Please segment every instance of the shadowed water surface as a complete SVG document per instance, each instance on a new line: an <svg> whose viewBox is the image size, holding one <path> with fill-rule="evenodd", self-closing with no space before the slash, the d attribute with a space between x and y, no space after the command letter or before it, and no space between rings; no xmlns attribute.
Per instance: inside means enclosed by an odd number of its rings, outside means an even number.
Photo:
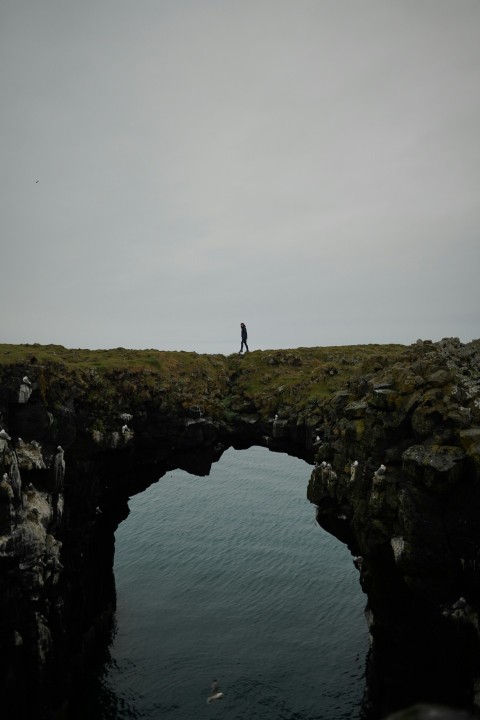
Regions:
<svg viewBox="0 0 480 720"><path fill-rule="evenodd" d="M363 614L365 600L348 550L315 523L315 509L305 498L311 468L305 462L256 447L243 451L229 450L203 479L177 470L129 501L131 512L116 533L117 634L88 716L109 720L195 719L223 717L231 720L358 719L363 688L363 674L368 635ZM217 677L225 698L207 706L206 699L212 679Z"/></svg>

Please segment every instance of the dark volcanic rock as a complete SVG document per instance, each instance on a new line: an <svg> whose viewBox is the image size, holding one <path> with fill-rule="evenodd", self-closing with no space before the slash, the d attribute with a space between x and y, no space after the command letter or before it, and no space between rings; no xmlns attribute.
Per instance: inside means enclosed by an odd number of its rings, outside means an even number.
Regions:
<svg viewBox="0 0 480 720"><path fill-rule="evenodd" d="M411 356L358 387L358 394L342 408L333 400L324 407L332 442L321 449L309 486L309 497L318 507L318 520L325 528L337 534L361 560L359 564L361 584L368 597L368 610L371 644L367 666L367 694L364 706L369 717L377 717L411 702L430 701L468 708L479 707L480 669L479 606L480 556L480 494L478 410L480 402L480 366L477 342L467 345L444 342L432 346L416 360ZM339 475L333 487L322 475L320 461L329 460ZM358 462L353 481L349 468L354 459ZM345 517L344 528L338 529L338 516ZM374 473L381 464L387 467L383 473Z"/></svg>
<svg viewBox="0 0 480 720"><path fill-rule="evenodd" d="M0 439L0 683L3 717L59 718L95 646L108 640L115 605L113 573L114 531L128 513L128 500L174 467L205 475L228 447L245 448L255 444L317 462L308 486L308 498L316 505L318 522L350 547L359 571L359 580L367 598L366 614L371 640L366 668L365 716L375 718L421 701L470 709L480 707L480 341L463 345L455 339L439 343L419 342L390 358L379 354L362 364L353 362L351 376L328 397L310 397L303 407L294 404L295 387L280 409L290 372L305 365L297 353L267 352L261 358L256 386L262 388L272 367L285 370L286 383L279 383L274 400L267 392L250 397L244 384L255 370L234 358L218 387L207 373L204 391L191 398L185 374L180 378L159 377L154 373L113 370L102 377L93 367L68 378L56 367L30 366L32 392L18 391L26 368L16 365L1 369L0 418L12 439ZM349 360L315 370L328 383ZM213 397L216 413L203 410ZM189 377L204 377L193 366Z"/></svg>

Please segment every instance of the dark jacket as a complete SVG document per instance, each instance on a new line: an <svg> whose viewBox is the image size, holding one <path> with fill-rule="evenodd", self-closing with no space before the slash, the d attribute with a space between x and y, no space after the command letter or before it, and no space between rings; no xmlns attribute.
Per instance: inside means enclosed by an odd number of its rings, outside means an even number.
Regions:
<svg viewBox="0 0 480 720"><path fill-rule="evenodd" d="M247 339L247 329L245 325L243 323L241 326L241 337L243 341L246 341Z"/></svg>

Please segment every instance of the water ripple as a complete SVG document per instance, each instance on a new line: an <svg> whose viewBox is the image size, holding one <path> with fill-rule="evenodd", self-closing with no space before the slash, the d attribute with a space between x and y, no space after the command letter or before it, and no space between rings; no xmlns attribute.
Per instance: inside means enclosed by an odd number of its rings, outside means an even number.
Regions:
<svg viewBox="0 0 480 720"><path fill-rule="evenodd" d="M103 720L210 720L217 717L242 720L330 720L358 718L363 686L363 662L367 647L367 633L363 616L364 600L348 550L320 528L314 520L314 509L304 497L311 469L305 463L257 448L246 451L228 451L207 478L197 478L177 470L130 501L131 514L117 531L115 568L118 600L118 631L111 651L113 660L107 669L102 693L95 701L98 707L109 697L109 708L91 716ZM225 698L208 706L206 700L211 680L218 675Z"/></svg>

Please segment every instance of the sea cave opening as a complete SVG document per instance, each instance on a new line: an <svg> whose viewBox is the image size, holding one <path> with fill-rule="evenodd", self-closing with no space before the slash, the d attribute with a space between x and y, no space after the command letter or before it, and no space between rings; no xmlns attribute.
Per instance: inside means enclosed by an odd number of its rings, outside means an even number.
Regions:
<svg viewBox="0 0 480 720"><path fill-rule="evenodd" d="M255 446L245 450L228 449L204 478L179 470L171 471L129 501L130 512L115 533L116 630L109 652L76 707L93 720L142 720L208 718L221 712L233 718L247 718L312 720L319 717L360 719L368 636L364 615L365 599L348 548L317 525L314 506L305 497L311 467L305 461ZM206 704L212 679L217 678L224 696L218 703Z"/></svg>

